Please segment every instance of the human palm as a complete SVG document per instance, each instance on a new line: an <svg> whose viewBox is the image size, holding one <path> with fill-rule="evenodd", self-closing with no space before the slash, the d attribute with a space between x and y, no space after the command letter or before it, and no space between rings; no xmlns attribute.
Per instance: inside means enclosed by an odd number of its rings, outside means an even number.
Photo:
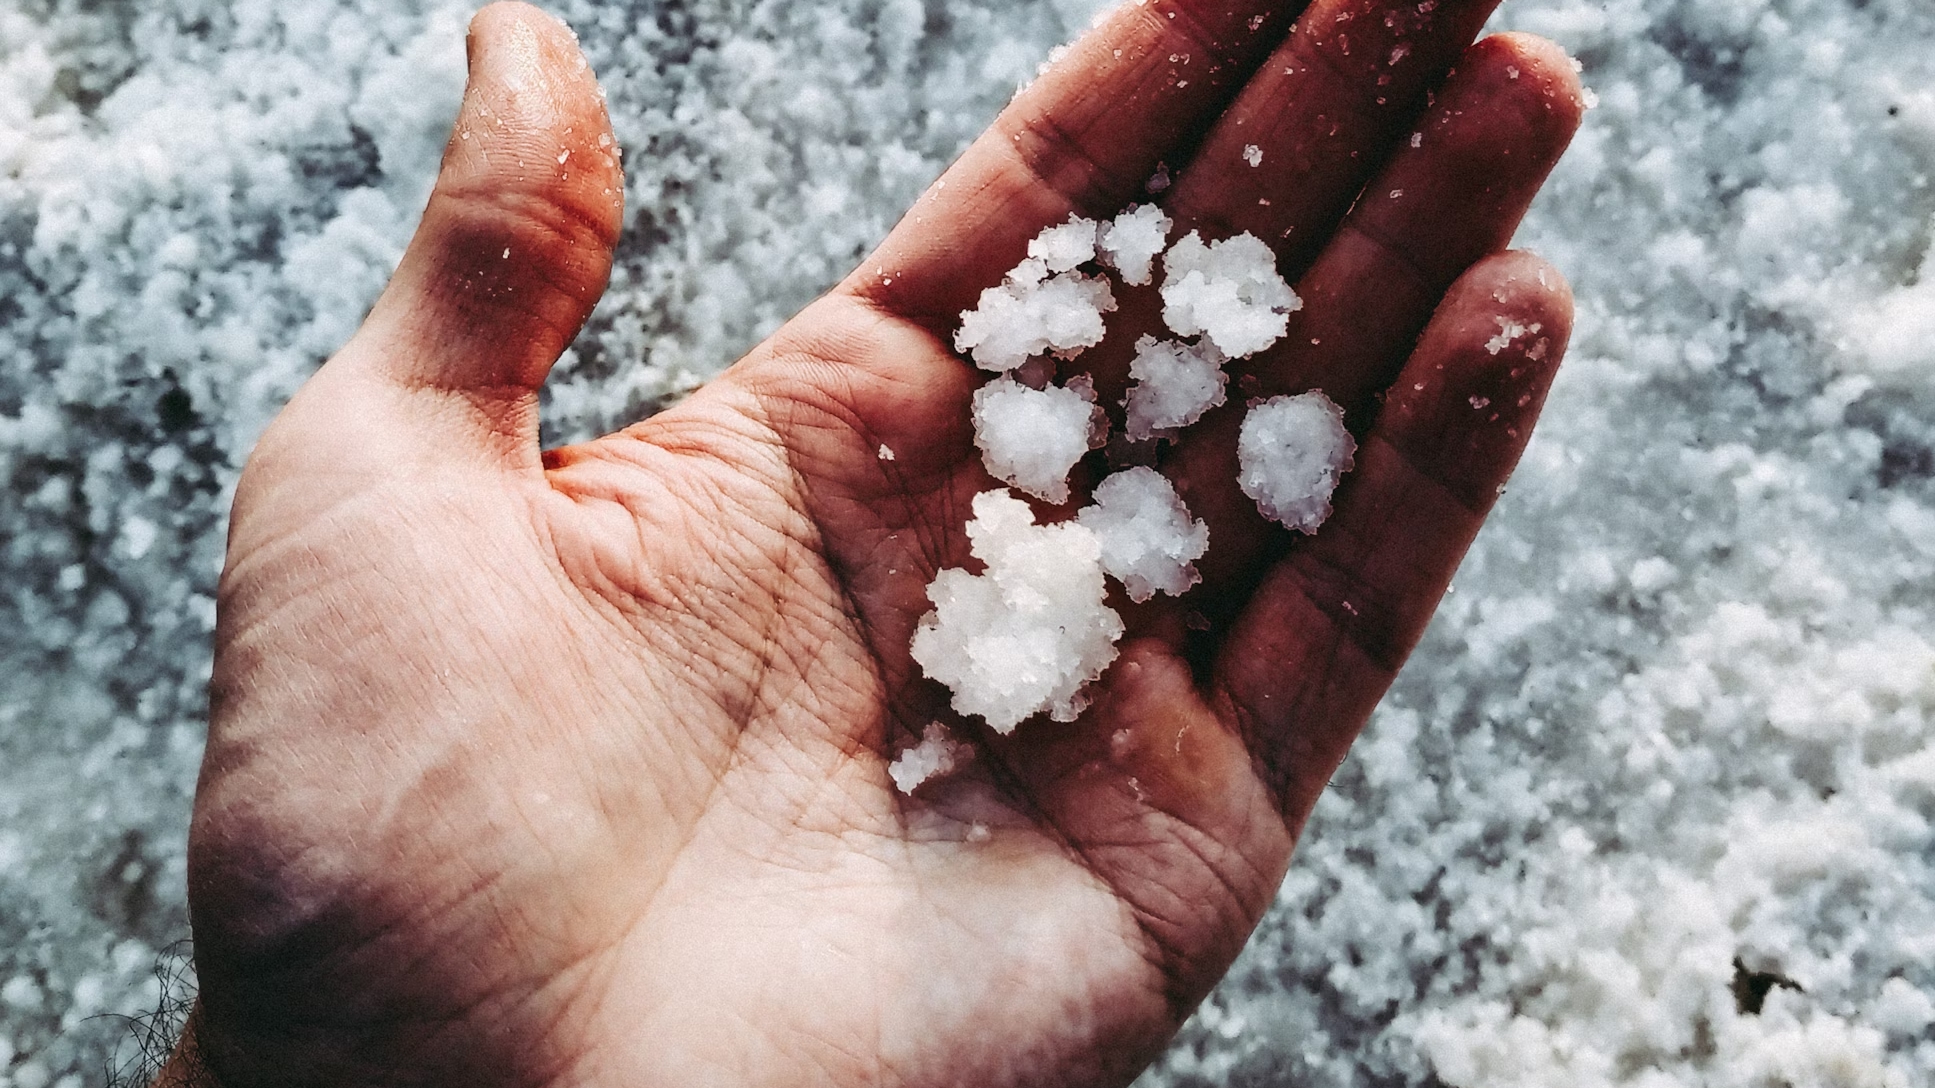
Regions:
<svg viewBox="0 0 1935 1088"><path fill-rule="evenodd" d="M1132 1079L1227 966L1273 896L1303 817L1412 644L1525 440L1564 342L1570 304L1555 273L1501 247L1578 120L1578 90L1557 51L1531 38L1472 40L1489 4L1323 0L1306 13L1265 4L1158 1L1126 6L1018 99L851 278L686 402L594 443L539 453L535 390L602 290L617 232L619 178L596 88L563 28L525 7L488 8L473 29L471 87L423 228L362 332L299 393L260 444L238 490L221 610L211 732L191 841L191 891L203 1000L173 1076L228 1084L1108 1084ZM1232 401L1320 387L1348 408L1362 447L1331 524L1296 540L1263 522L1234 485L1236 403L1161 453L1161 466L1212 532L1201 585L1183 598L1122 607L1129 634L1079 722L1028 722L1009 738L957 717L906 650L936 570L965 564L968 500L989 487L966 418L980 374L948 349L950 328L1046 224L1121 208L1163 162L1183 169L1162 202L1183 229L1269 238L1306 303L1283 346L1244 363ZM935 719L974 743L978 756L957 775L898 794L886 764ZM1105 344L1073 364L1119 403L1134 337L1160 325L1154 290L1126 290Z"/></svg>

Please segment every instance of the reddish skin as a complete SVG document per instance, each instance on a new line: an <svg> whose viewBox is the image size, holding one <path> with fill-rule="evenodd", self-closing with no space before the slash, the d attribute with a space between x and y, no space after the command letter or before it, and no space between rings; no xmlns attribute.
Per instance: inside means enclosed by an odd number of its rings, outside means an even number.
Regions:
<svg viewBox="0 0 1935 1088"><path fill-rule="evenodd" d="M1501 246L1579 120L1579 94L1563 55L1539 40L1507 35L1468 48L1489 3L1326 0L1304 15L1250 1L1154 0L1125 7L1013 104L851 278L683 404L599 441L539 454L535 390L604 287L620 216L602 106L565 30L526 6L498 4L474 24L472 88L423 227L364 328L291 402L253 455L238 491L222 593L210 743L196 804L189 864L202 1002L165 1084L934 1085L1126 1084L1227 967L1270 901L1311 804L1415 641L1527 437L1565 343L1571 302L1557 273ZM1216 414L1162 462L1214 534L1204 583L1181 602L1126 609L1131 635L1075 726L1032 722L1004 740L952 717L905 651L934 571L964 562L968 500L990 484L972 450L965 404L983 378L945 342L959 311L1014 263L1043 225L1124 205L1161 160L1182 171L1165 204L1189 228L1268 231L1309 304L1281 347L1240 366L1246 392L1324 388L1349 409L1363 448L1322 533L1296 539L1261 521L1230 484L1235 409ZM891 789L885 763L935 715L982 744L970 771L906 799ZM1099 383L1119 392L1127 342L1156 318L1148 290L1127 292L1110 341L1092 355ZM1501 316L1542 328L1492 354Z"/></svg>

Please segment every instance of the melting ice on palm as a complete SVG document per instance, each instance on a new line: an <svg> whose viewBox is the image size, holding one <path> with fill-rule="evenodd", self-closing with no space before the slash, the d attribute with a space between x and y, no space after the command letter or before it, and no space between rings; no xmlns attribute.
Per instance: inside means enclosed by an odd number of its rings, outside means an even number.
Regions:
<svg viewBox="0 0 1935 1088"><path fill-rule="evenodd" d="M1203 335L1230 358L1244 358L1268 347L1287 332L1288 314L1301 308L1302 302L1277 272L1274 254L1263 241L1247 233L1209 244L1204 243L1194 230L1178 241L1164 257L1165 279L1161 292L1164 322L1181 336Z"/></svg>
<svg viewBox="0 0 1935 1088"><path fill-rule="evenodd" d="M936 721L926 725L920 742L902 751L888 767L888 774L901 794L910 794L924 782L950 774L973 758L974 751L972 747L955 739L943 723Z"/></svg>
<svg viewBox="0 0 1935 1088"><path fill-rule="evenodd" d="M1135 287L1151 283L1153 260L1164 250L1173 221L1153 205L1132 205L1114 219L1100 226L1097 246L1099 262L1119 273L1125 283Z"/></svg>
<svg viewBox="0 0 1935 1088"><path fill-rule="evenodd" d="M1010 733L1023 719L1045 710L1056 721L1073 721L1086 704L1081 690L1113 661L1123 626L1119 616L1106 605L1100 545L1093 532L1075 522L1038 527L1026 503L1001 490L976 495L967 534L973 554L987 565L979 576L957 568L941 570L927 590L934 609L921 620L912 642L911 654L927 675L951 687L956 711L981 716L999 733Z"/></svg>
<svg viewBox="0 0 1935 1088"><path fill-rule="evenodd" d="M1242 423L1238 441L1239 487L1258 504L1261 514L1294 530L1313 534L1331 512L1330 498L1342 474L1352 469L1356 445L1345 426L1342 409L1321 392L1314 391L1296 396L1281 396L1253 405Z"/></svg>
<svg viewBox="0 0 1935 1088"><path fill-rule="evenodd" d="M971 356L980 368L1000 372L1016 369L1034 356L1051 353L1066 358L1101 342L1104 333L1103 314L1115 310L1116 303L1106 279L1072 271L1052 272L1046 259L1031 256L1014 269L1003 284L982 291L976 309L962 313L962 323L955 336L955 349ZM1060 263L1059 245L1049 253Z"/></svg>
<svg viewBox="0 0 1935 1088"><path fill-rule="evenodd" d="M1080 511L1076 521L1094 533L1100 545L1102 566L1108 574L1122 582L1132 601L1145 602L1158 592L1179 595L1201 580L1192 562L1207 552L1209 535L1205 522L1193 518L1168 479L1152 468L1138 466L1112 475L1095 489L1094 504Z"/></svg>
<svg viewBox="0 0 1935 1088"><path fill-rule="evenodd" d="M1189 344L1176 341L1162 341L1146 334L1135 343L1136 353L1130 367L1131 386L1125 401L1125 432L1132 441L1145 441L1159 432L1185 427L1196 422L1206 411L1224 403L1227 377L1222 368L1227 359L1211 342Z"/></svg>
<svg viewBox="0 0 1935 1088"><path fill-rule="evenodd" d="M974 394L971 410L977 444L990 475L1045 501L1060 504L1068 499L1067 473L1084 454L1106 441L1107 417L1096 405L1091 379L1078 375L1064 387L1049 386L1038 391L1005 376L988 383Z"/></svg>
<svg viewBox="0 0 1935 1088"><path fill-rule="evenodd" d="M1050 273L1059 273L1069 271L1096 258L1096 245L1099 227L1095 221L1072 214L1066 222L1045 229L1028 245L1028 258L1042 262Z"/></svg>

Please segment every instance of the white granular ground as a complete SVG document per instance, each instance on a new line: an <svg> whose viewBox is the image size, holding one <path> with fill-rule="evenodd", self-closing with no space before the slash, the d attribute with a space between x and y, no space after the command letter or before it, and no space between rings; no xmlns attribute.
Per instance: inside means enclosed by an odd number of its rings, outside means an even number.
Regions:
<svg viewBox="0 0 1935 1088"><path fill-rule="evenodd" d="M991 476L1050 503L1065 503L1069 494L1066 476L1087 451L1099 447L1106 440L1107 418L1097 405L1091 380L1085 375L1070 380L1066 387L1048 386L1038 391L1005 376L989 382L974 394L971 410L976 442Z"/></svg>
<svg viewBox="0 0 1935 1088"><path fill-rule="evenodd" d="M1197 421L1206 411L1224 403L1227 375L1222 368L1228 359L1207 339L1193 344L1144 336L1138 339L1129 374L1133 382L1125 398L1125 432L1130 439L1141 442L1161 432L1182 428Z"/></svg>
<svg viewBox="0 0 1935 1088"><path fill-rule="evenodd" d="M1266 243L1247 233L1205 245L1197 231L1191 231L1170 248L1164 258L1163 318L1171 330L1182 336L1204 335L1230 358L1243 358L1265 349L1285 335L1288 314L1301 308L1302 302L1277 271L1274 255Z"/></svg>
<svg viewBox="0 0 1935 1088"><path fill-rule="evenodd" d="M955 739L952 733L942 722L934 721L925 727L920 741L901 752L888 766L888 774L901 794L910 794L923 783L949 774L971 761L974 755L974 747Z"/></svg>
<svg viewBox="0 0 1935 1088"><path fill-rule="evenodd" d="M980 368L999 372L1015 369L1039 354L1050 353L1066 358L1100 342L1104 333L1102 314L1113 311L1117 305L1106 279L1071 271L1050 274L1046 260L1030 256L1014 269L1003 284L983 290L976 309L962 313L962 324L955 337L956 350L969 354Z"/></svg>
<svg viewBox="0 0 1935 1088"><path fill-rule="evenodd" d="M1065 223L1047 228L1031 241L1028 248L1028 257L1042 262L1050 273L1066 272L1095 259L1097 238L1099 227L1096 221L1072 214Z"/></svg>
<svg viewBox="0 0 1935 1088"><path fill-rule="evenodd" d="M999 733L1010 733L1025 718L1046 711L1055 721L1073 721L1087 703L1081 690L1113 661L1123 628L1119 615L1107 607L1099 544L1093 532L1074 522L1038 527L1026 503L1001 490L976 495L966 532L974 555L987 565L981 576L956 568L941 570L927 592L934 609L922 618L912 641L911 654L927 675L950 687L955 711L981 717Z"/></svg>
<svg viewBox="0 0 1935 1088"><path fill-rule="evenodd" d="M1239 486L1264 516L1294 530L1313 534L1331 512L1330 498L1343 474L1352 467L1356 445L1344 424L1343 411L1321 392L1314 391L1294 396L1280 396L1252 406L1245 417L1238 440Z"/></svg>
<svg viewBox="0 0 1935 1088"><path fill-rule="evenodd" d="M1101 263L1117 272L1127 285L1142 286L1151 283L1154 258L1166 248L1168 235L1174 223L1156 205L1152 205L1132 205L1100 228L1098 252Z"/></svg>
<svg viewBox="0 0 1935 1088"><path fill-rule="evenodd" d="M1552 258L1577 292L1580 320L1543 423L1417 651L1315 809L1275 908L1228 977L1140 1086L1551 1085L1738 1088L1805 1085L1935 1084L1935 1034L1920 1020L1935 989L1935 765L1935 379L1935 261L1927 260L1935 179L1935 6L1924 0L1511 0L1492 25L1550 35L1581 58L1599 101L1514 242ZM260 427L301 380L357 326L409 236L461 94L469 0L27 2L0 8L0 585L0 1054L0 1075L22 1086L97 1082L153 999L155 953L187 935L182 847L203 729L210 629L229 489ZM627 158L628 230L610 295L545 389L547 440L566 443L629 424L719 371L850 270L1058 45L1087 25L1097 0L950 0L945 21L915 0L691 4L665 20L596 0L553 0L593 54ZM1734 958L1802 983L1745 1013L1730 992Z"/></svg>
<svg viewBox="0 0 1935 1088"><path fill-rule="evenodd" d="M1137 466L1107 477L1094 491L1094 504L1079 512L1077 522L1094 533L1100 545L1104 572L1120 581L1133 602L1142 603L1159 592L1177 596L1201 580L1192 562L1206 554L1209 542L1208 525L1193 517L1169 480L1153 468Z"/></svg>

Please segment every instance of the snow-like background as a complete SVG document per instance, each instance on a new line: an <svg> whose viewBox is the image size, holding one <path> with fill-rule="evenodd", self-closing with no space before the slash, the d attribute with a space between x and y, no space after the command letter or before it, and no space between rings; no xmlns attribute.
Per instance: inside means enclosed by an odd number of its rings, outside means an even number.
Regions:
<svg viewBox="0 0 1935 1088"><path fill-rule="evenodd" d="M1497 24L1550 34L1577 54L1600 102L1520 237L1565 268L1580 294L1579 335L1536 442L1415 660L1317 811L1274 916L1146 1085L1902 1086L1935 1081L1935 196L1935 6L1924 0L1509 0ZM0 1088L101 1084L127 1016L155 1007L154 963L187 933L181 871L228 491L256 433L307 373L351 331L407 239L461 91L466 0L6 0L0 7L0 992ZM548 435L566 439L633 418L712 373L845 271L1056 45L1089 21L1097 0L571 0L553 6L578 28L607 87L630 172L630 229L612 292L550 388Z"/></svg>

